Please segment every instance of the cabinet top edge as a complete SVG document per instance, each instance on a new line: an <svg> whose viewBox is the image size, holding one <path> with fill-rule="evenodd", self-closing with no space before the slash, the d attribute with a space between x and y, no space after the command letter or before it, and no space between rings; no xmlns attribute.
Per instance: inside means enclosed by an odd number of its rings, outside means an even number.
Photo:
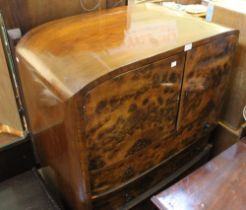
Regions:
<svg viewBox="0 0 246 210"><path fill-rule="evenodd" d="M112 73L114 70L123 68L142 61L150 62L155 60L154 57L164 58L184 51L185 44L193 43L193 46L206 40L223 35L238 33L237 31L213 23L209 23L189 15L179 13L157 5L151 4L140 4L142 5L127 6L86 14L74 16L53 21L35 28L28 33L21 39L16 48L17 54L20 70L23 66L28 65L28 69L35 72L42 80L47 82L49 86L55 90L60 92L63 100L70 98L89 84L101 77Z"/></svg>

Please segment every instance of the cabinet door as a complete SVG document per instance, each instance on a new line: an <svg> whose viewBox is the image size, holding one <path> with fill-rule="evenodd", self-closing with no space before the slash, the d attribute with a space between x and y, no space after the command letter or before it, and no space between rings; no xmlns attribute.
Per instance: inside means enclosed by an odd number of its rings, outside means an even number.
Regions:
<svg viewBox="0 0 246 210"><path fill-rule="evenodd" d="M91 172L106 170L106 168L123 161L127 161L127 158L141 152L170 134L175 130L178 110L179 98L181 86L185 54L181 54L153 63L136 70L133 70L106 81L93 89L88 93L85 104L84 113L86 125L85 130L88 148L89 168ZM157 157L151 157L145 164L140 164L143 166L141 170L133 170L135 171L148 170L147 163ZM157 154L160 148L156 148ZM145 160L138 160L143 163ZM104 186L100 186L102 190ZM95 188L91 190L97 191Z"/></svg>
<svg viewBox="0 0 246 210"><path fill-rule="evenodd" d="M237 40L236 36L230 35L231 36L222 37L213 41L208 44L197 47L188 52L186 61L182 92L178 124L178 128L182 128L191 123L197 120L203 122L205 127L207 127L216 122L225 98L225 93L227 88L230 75L231 62Z"/></svg>

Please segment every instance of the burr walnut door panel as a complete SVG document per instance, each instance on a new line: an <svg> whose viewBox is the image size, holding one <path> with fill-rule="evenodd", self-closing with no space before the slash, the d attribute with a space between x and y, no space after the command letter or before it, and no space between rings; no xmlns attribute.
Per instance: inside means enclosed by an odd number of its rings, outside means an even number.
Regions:
<svg viewBox="0 0 246 210"><path fill-rule="evenodd" d="M200 46L193 49L187 53L183 85L182 90L181 100L178 124L178 127L181 128L197 120L204 120L204 127L210 127L210 125L215 123L220 113L223 104L225 100L225 92L226 92L230 76L231 63L237 39L235 35L229 35L231 36L222 37L211 42L205 45Z"/></svg>
<svg viewBox="0 0 246 210"><path fill-rule="evenodd" d="M176 124L183 72L185 55L182 53L177 55L148 65L136 70L129 71L114 78L106 81L92 89L87 95L84 109L85 123L86 121L85 131L88 149L89 169L94 175L98 173L100 175L102 171L112 167L122 161L127 161L128 158L138 154L144 150L148 151L148 148L160 139L164 139L165 136L169 136L176 128ZM100 188L92 184L93 188L99 188L91 190L94 192L104 191L108 187ZM155 155L149 158L155 158L159 155ZM157 153L160 148L156 148Z"/></svg>

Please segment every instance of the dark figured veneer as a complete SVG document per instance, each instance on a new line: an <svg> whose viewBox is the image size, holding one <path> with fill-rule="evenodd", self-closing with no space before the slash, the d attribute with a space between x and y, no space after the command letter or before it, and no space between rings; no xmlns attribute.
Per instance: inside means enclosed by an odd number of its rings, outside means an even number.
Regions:
<svg viewBox="0 0 246 210"><path fill-rule="evenodd" d="M49 180L70 207L77 210L96 209L128 209L145 199L165 185L167 177L176 177L175 172L187 170L195 157L201 155L208 144L207 139L211 131L216 125L223 101L230 73L231 63L239 32L184 15L178 16L175 12L155 5L138 5L130 7L122 7L106 11L71 17L51 22L34 29L22 38L17 47L18 67L28 113L29 122L44 178ZM192 43L192 49L184 50L186 43Z"/></svg>

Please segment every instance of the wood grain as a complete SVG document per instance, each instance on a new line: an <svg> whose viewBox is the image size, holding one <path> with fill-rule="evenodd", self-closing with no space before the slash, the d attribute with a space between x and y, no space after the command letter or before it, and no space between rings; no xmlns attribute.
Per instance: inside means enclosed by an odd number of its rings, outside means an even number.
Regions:
<svg viewBox="0 0 246 210"><path fill-rule="evenodd" d="M19 43L17 47L18 56L27 62L30 66L34 66L33 73L37 77L42 78L44 85L49 86L63 101L73 96L80 90L90 85L93 81L104 80L108 78L99 78L108 75L115 76L120 73L138 68L171 55L184 51L184 45L193 42L193 46L200 45L214 39L222 33L231 33L230 29L208 23L185 14L179 15L174 11L156 5L148 4L141 4L141 5L129 7L121 7L109 10L71 17L51 22L36 28L28 33ZM189 31L194 31L193 35Z"/></svg>
<svg viewBox="0 0 246 210"><path fill-rule="evenodd" d="M127 181L131 178L141 173L159 163L164 158L162 153L169 153L176 148L169 147L166 151L158 151L158 144L166 142L163 139L175 131L177 115L178 104L183 72L184 58L184 53L149 65L142 68L125 73L105 82L91 90L86 96L83 116L86 123L85 133L87 141L89 165L92 175L92 191L96 193L107 190ZM177 61L178 66L171 68L171 63ZM146 158L148 153L148 161L144 163L144 153ZM123 176L118 176L114 173L119 173ZM106 183L105 177L110 177Z"/></svg>
<svg viewBox="0 0 246 210"><path fill-rule="evenodd" d="M186 68L183 85L181 99L180 112L178 125L179 129L202 116L206 116L205 122L209 126L217 121L220 115L223 103L226 99L225 94L228 89L228 85L231 74L230 69L231 69L233 56L235 52L236 40L234 36L229 36L224 39L218 39L208 44L193 49L187 53Z"/></svg>
<svg viewBox="0 0 246 210"><path fill-rule="evenodd" d="M169 136L165 138L165 135L158 134L160 137L154 140L151 145L147 146L143 149L139 151L135 154L116 163L98 170L91 171L91 189L93 195L97 195L108 191L116 188L121 185L123 185L129 181L151 169L165 160L175 155L181 151L188 147L202 137L208 135L209 132L206 132L202 129L201 124L198 123L192 127L188 127L180 132L174 132ZM107 178L105 181L105 176Z"/></svg>
<svg viewBox="0 0 246 210"><path fill-rule="evenodd" d="M144 199L143 196L147 199L150 199L154 192L159 191L154 188L161 189L166 188L166 185L178 178L176 173L183 167L190 163L200 155L204 152L204 149L207 144L207 138L201 138L178 153L174 154L170 156L168 161L165 160L163 161L155 167L147 171L144 176L140 176L128 182L124 185L118 188L107 193L101 194L93 197L93 208L102 210L106 209L111 210L118 209L120 206L124 209L129 209L133 210L138 209L145 210L149 210L149 208L145 206L139 208L133 204L139 204ZM196 164L200 165L201 160L199 160ZM205 155L204 160L207 161L207 157Z"/></svg>
<svg viewBox="0 0 246 210"><path fill-rule="evenodd" d="M159 208L161 210L184 210L193 209L195 210L204 209L229 210L234 209L241 210L245 209L246 202L245 187L246 183L245 179L246 171L246 144L242 142L238 142L227 150L205 165L173 186L157 195L152 199Z"/></svg>
<svg viewBox="0 0 246 210"><path fill-rule="evenodd" d="M105 203L102 199L109 192L114 195L108 206L120 208L127 204L131 199L122 199L122 193L127 185L132 191L135 199L142 194L140 187L135 187L133 180L140 177L144 180L148 180L156 174L148 173L166 161L171 168L167 169L161 167L160 173L172 173L173 168L179 168L181 161L171 163L169 158L174 157L179 154L183 157L187 157L182 151L192 148L190 154L194 157L197 147L192 147L195 142L204 137L208 137L216 122L209 127L204 126L207 116L198 112L199 116L181 129L177 129L177 123L182 87L183 75L191 69L184 66L190 52L184 52L184 45L192 42L194 49L211 44L215 47L217 43L231 43L228 37L232 37L231 45L236 43L238 32L216 25L207 23L186 15L178 15L173 11L153 5L147 4L129 7L121 7L110 10L75 16L51 22L34 29L24 36L17 47L18 66L27 108L29 122L37 152L41 164L44 177L50 179L70 208L81 210L102 208ZM211 60L211 65L215 65L221 61L220 57ZM232 52L225 50L225 57ZM187 29L194 31L192 36ZM214 56L213 52L206 57ZM218 105L214 107L216 114ZM181 163L187 162L186 158ZM159 178L154 181L159 182Z"/></svg>
<svg viewBox="0 0 246 210"><path fill-rule="evenodd" d="M154 63L118 76L99 85L86 94L86 101L84 109L84 119L86 122L86 138L89 151L90 169L96 170L102 167L111 165L124 159L155 143L159 137L163 138L175 130L177 114L179 95L182 79L184 63L184 52L182 54ZM172 62L177 62L177 66L172 68L171 65Z"/></svg>

